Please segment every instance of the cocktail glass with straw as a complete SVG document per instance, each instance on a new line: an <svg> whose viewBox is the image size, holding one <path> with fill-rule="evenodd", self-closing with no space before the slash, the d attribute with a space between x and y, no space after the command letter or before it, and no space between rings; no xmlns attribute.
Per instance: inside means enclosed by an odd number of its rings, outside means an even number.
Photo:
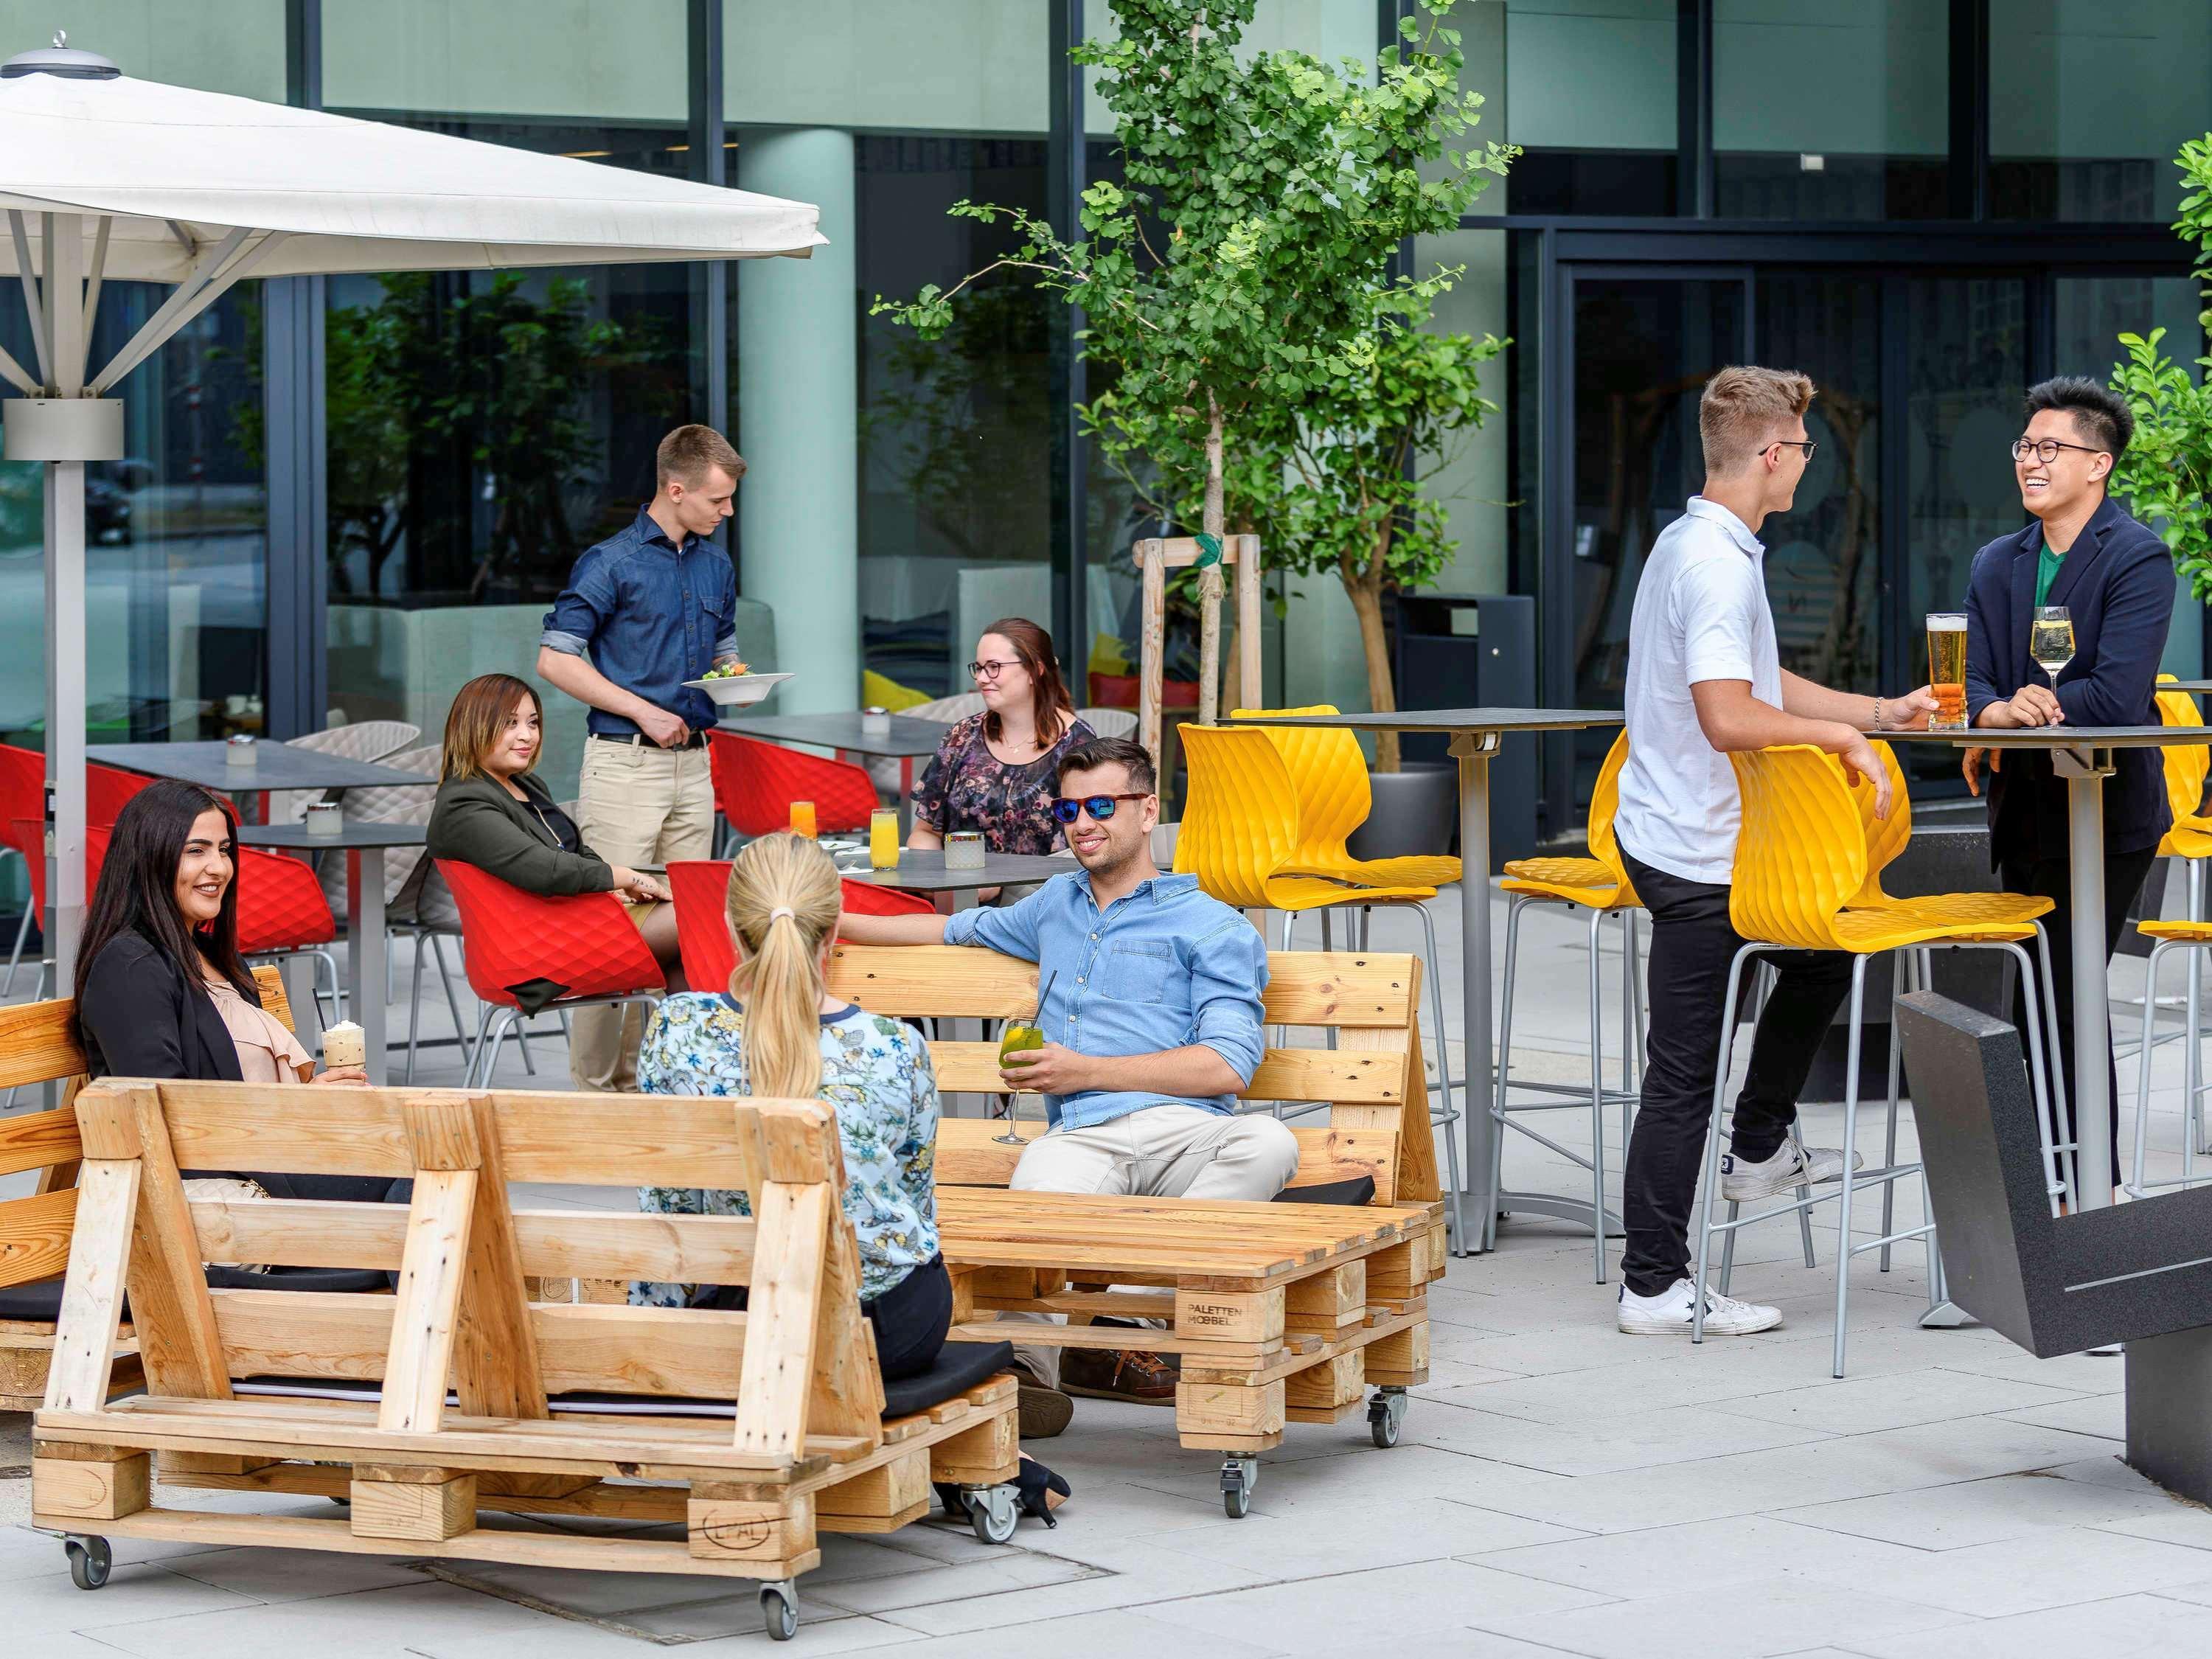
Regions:
<svg viewBox="0 0 2212 1659"><path fill-rule="evenodd" d="M1042 1006L1056 978L1056 969L1048 974L1038 998L1036 1012L1029 1022L1011 1022L1003 1031L999 1059L1003 1070L1012 1054L1042 1048L1045 1041L1041 1028ZM1018 1092L1005 1096L1007 1104L1007 1132L993 1139L1000 1144L1024 1145L1024 1139L1018 1133Z"/></svg>

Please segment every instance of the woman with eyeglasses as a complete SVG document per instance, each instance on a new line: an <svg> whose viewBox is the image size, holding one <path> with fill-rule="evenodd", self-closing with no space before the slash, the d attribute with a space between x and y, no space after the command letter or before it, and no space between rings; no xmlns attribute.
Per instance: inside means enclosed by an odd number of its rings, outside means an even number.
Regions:
<svg viewBox="0 0 2212 1659"><path fill-rule="evenodd" d="M1033 622L1012 617L995 622L981 635L969 672L986 708L949 729L916 791L910 848L933 850L953 831L979 831L990 852L1035 855L1055 852L1064 842L1063 832L1050 811L1060 760L1066 751L1097 735L1077 714L1060 677L1049 634Z"/></svg>

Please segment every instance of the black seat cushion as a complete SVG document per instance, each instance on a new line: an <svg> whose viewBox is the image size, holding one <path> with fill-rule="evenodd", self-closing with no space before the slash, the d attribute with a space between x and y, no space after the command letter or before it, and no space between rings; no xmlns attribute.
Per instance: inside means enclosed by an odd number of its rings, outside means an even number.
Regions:
<svg viewBox="0 0 2212 1659"><path fill-rule="evenodd" d="M58 1319L64 1281L60 1275L49 1279L0 1287L0 1320L52 1322Z"/></svg>
<svg viewBox="0 0 2212 1659"><path fill-rule="evenodd" d="M946 1342L930 1371L885 1384L885 1419L895 1419L916 1413L967 1391L1012 1366L1012 1343Z"/></svg>
<svg viewBox="0 0 2212 1659"><path fill-rule="evenodd" d="M1347 1180L1286 1188L1276 1195L1275 1202L1349 1206L1371 1205L1375 1198L1376 1186L1372 1176L1362 1176Z"/></svg>
<svg viewBox="0 0 2212 1659"><path fill-rule="evenodd" d="M392 1277L383 1270L279 1267L259 1272L230 1267L210 1265L204 1271L210 1288L327 1292L380 1292L392 1288Z"/></svg>

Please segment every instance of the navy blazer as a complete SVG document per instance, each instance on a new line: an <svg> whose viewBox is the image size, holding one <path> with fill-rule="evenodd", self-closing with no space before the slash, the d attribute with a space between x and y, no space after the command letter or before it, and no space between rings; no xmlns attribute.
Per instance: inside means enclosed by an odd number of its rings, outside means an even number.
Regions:
<svg viewBox="0 0 2212 1659"><path fill-rule="evenodd" d="M2068 725L2086 727L2158 725L2155 681L2170 625L2178 582L2169 551L2158 536L2108 497L2089 520L2061 564L2045 603L2069 609L2076 653L2058 678L2057 691ZM1990 702L2008 700L2026 684L2051 683L2027 653L2043 530L2039 520L1983 547L1972 562L1966 605L1970 624L1966 697L1970 724ZM1986 786L1993 864L2008 853L2063 859L2068 848L2066 788L2045 755L2013 750ZM2171 823L2159 749L2116 750L2116 773L2104 787L2106 850L2109 854L2137 853L2157 845Z"/></svg>

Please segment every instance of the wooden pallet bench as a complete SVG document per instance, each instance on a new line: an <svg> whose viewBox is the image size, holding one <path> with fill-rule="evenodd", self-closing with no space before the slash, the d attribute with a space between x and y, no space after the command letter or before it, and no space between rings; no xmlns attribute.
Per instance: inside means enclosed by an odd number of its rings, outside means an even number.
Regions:
<svg viewBox="0 0 2212 1659"><path fill-rule="evenodd" d="M1294 1125L1301 1157L1289 1194L1370 1177L1373 1203L1258 1203L1006 1191L1024 1146L1004 1142L1005 1122L949 1117L940 1122L936 1167L941 1243L959 1290L955 1317L1018 1311L1064 1314L1066 1325L1023 1325L1022 1341L1066 1347L1145 1347L1179 1356L1176 1426L1184 1446L1222 1451L1224 1506L1233 1517L1248 1510L1260 1454L1280 1443L1287 1423L1334 1423L1364 1410L1377 1444L1395 1443L1408 1387L1426 1380L1428 1285L1446 1271L1445 1237L1418 1030L1420 962L1410 954L1272 952L1265 1001L1267 1024L1323 1030L1333 1048L1269 1048L1245 1099L1328 1110L1326 1127ZM830 989L873 1012L908 1018L1026 1018L1036 1008L1036 967L984 950L839 946L830 962ZM1001 1089L995 1042L934 1042L931 1048L940 1090L996 1093ZM1161 1322L1144 1332L1090 1326L1098 1317ZM1008 1329L990 1322L963 1323L957 1334L973 1338ZM1042 1126L1020 1124L1024 1141Z"/></svg>
<svg viewBox="0 0 2212 1659"><path fill-rule="evenodd" d="M104 1582L111 1535L755 1578L771 1636L796 1630L796 1577L819 1563L819 1532L889 1532L928 1513L933 1486L953 1489L979 1535L1003 1543L1014 1527L1017 1400L1003 1346L952 1345L933 1376L884 1386L858 1301L858 1249L839 1202L844 1172L835 1118L816 1103L488 1091L316 1089L108 1080L85 1087L74 1103L85 1155L54 1363L33 1427L33 1523L64 1533L79 1585ZM743 1188L757 1218L513 1210L507 1181ZM248 1166L289 1172L412 1178L410 1206L270 1199L190 1200L177 1170ZM747 1311L531 1301L528 1281L639 1279L749 1285ZM388 1295L210 1289L200 1264L222 1260L382 1269L398 1276ZM210 1513L153 1504L155 1462L169 1486L343 1497L343 1516ZM681 1522L681 1539L520 1532L477 1525L481 1510ZM110 1402L113 1332L127 1289L149 1393Z"/></svg>
<svg viewBox="0 0 2212 1659"><path fill-rule="evenodd" d="M77 1200L74 1188L82 1149L71 1102L86 1071L73 1000L61 998L0 1008L0 1091L24 1085L62 1085L59 1108L0 1117L0 1178L37 1170L34 1189L29 1195L0 1202L0 1413L34 1411L44 1398L52 1349L60 1276L66 1267ZM126 1321L118 1331L112 1382L118 1392L136 1389L142 1382L135 1335ZM292 1020L279 969L264 967L254 970L264 1006L290 1029Z"/></svg>

